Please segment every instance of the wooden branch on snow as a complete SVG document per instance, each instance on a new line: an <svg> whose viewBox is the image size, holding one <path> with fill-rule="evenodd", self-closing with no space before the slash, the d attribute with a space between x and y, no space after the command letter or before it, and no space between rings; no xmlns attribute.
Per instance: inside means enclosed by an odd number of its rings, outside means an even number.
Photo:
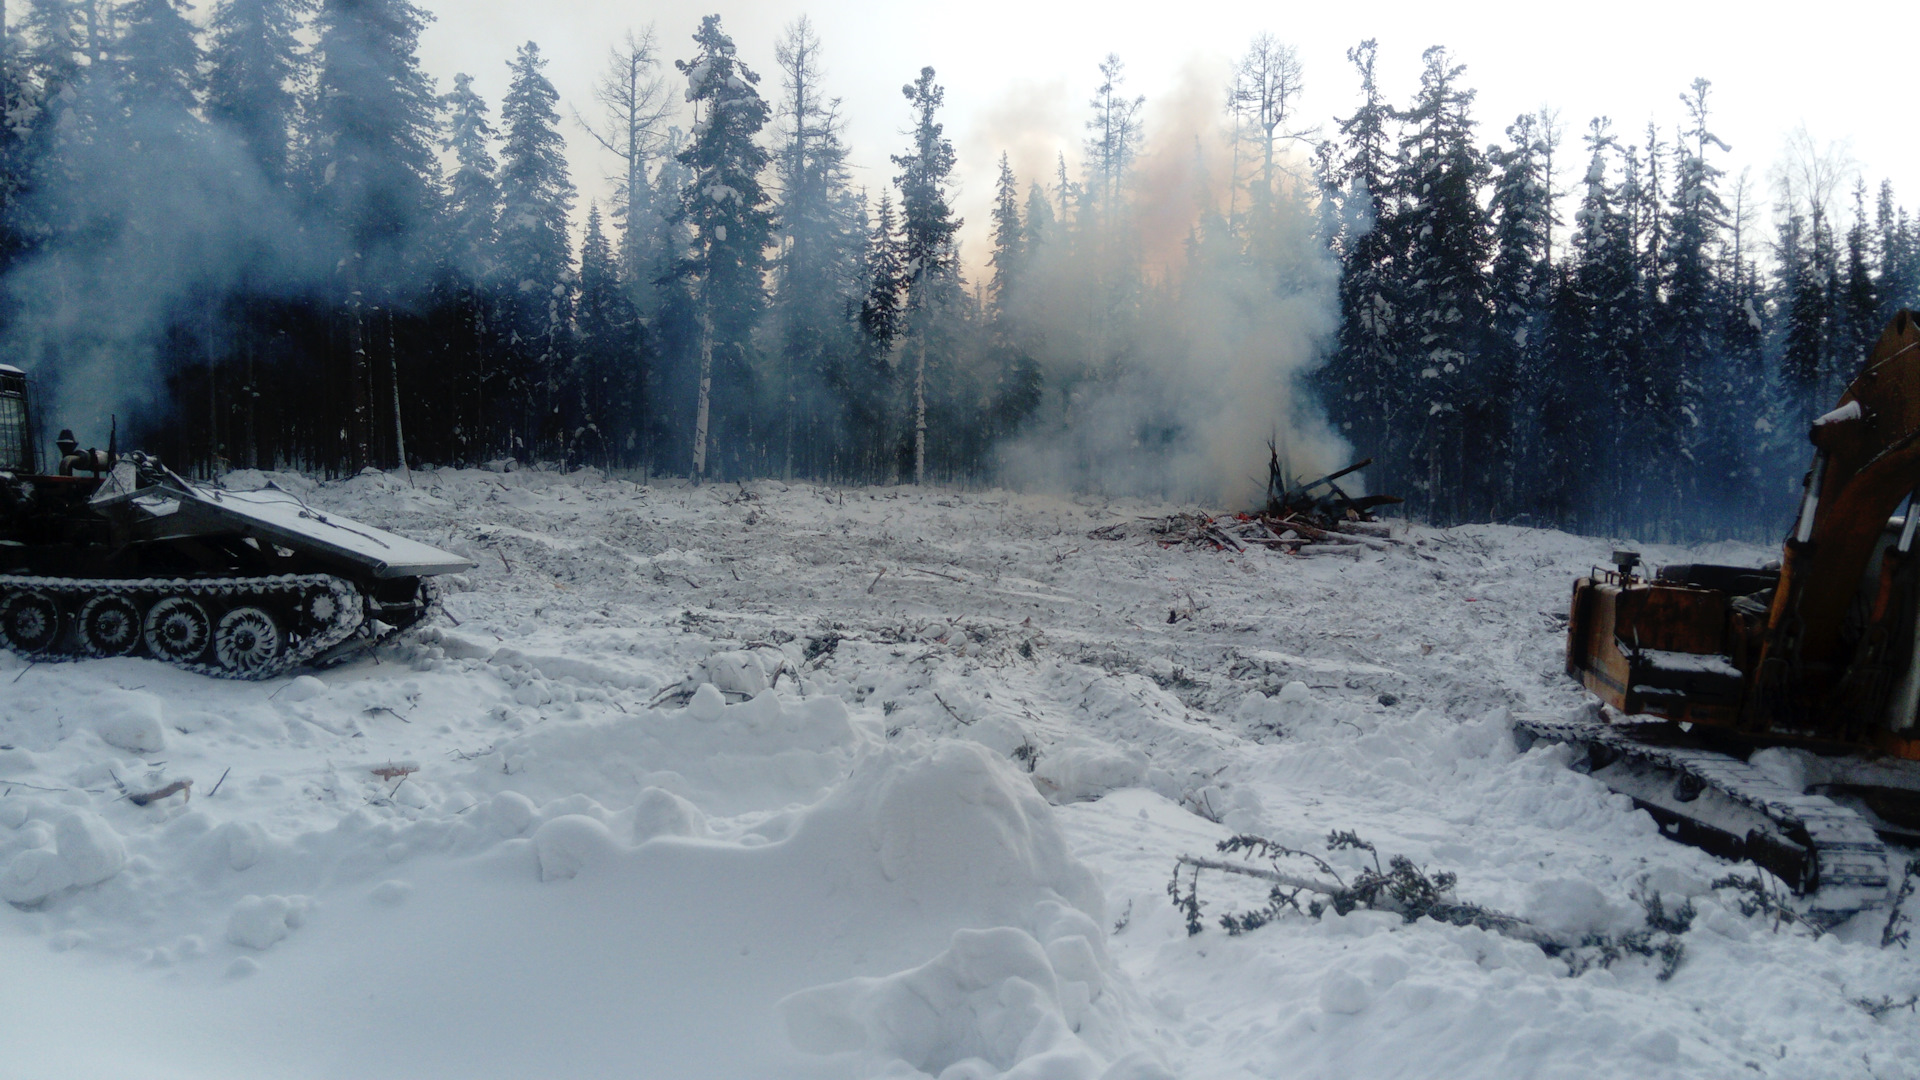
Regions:
<svg viewBox="0 0 1920 1080"><path fill-rule="evenodd" d="M1387 550L1395 545L1395 541L1354 534L1346 534L1330 532L1298 521L1286 521L1286 526L1304 536L1321 541L1364 545L1377 550Z"/></svg>
<svg viewBox="0 0 1920 1080"><path fill-rule="evenodd" d="M1199 869L1212 869L1268 881L1285 888L1307 891L1332 898L1343 895L1353 896L1352 890L1337 883L1272 869L1189 855L1179 855L1176 862ZM1477 925L1511 938L1540 946L1552 952L1565 947L1542 929L1520 918L1473 906L1446 905L1451 911L1472 913L1473 921L1464 924ZM1443 920L1463 924L1437 911L1430 912ZM1383 910L1394 910L1390 902Z"/></svg>
<svg viewBox="0 0 1920 1080"><path fill-rule="evenodd" d="M1212 539L1221 545L1240 553L1245 550L1244 545L1230 535L1223 529L1217 526L1208 526L1201 534L1207 538Z"/></svg>
<svg viewBox="0 0 1920 1080"><path fill-rule="evenodd" d="M1343 533L1363 534L1384 539L1391 539L1391 524L1383 521L1340 521L1335 524L1334 530Z"/></svg>
<svg viewBox="0 0 1920 1080"><path fill-rule="evenodd" d="M1287 888L1300 889L1328 896L1334 896L1346 891L1343 886L1336 883L1266 868L1183 854L1176 859L1180 864L1238 874L1272 882Z"/></svg>
<svg viewBox="0 0 1920 1080"><path fill-rule="evenodd" d="M1357 557L1365 548L1358 544L1350 543L1313 543L1300 546L1295 553L1302 556L1318 556L1341 555Z"/></svg>

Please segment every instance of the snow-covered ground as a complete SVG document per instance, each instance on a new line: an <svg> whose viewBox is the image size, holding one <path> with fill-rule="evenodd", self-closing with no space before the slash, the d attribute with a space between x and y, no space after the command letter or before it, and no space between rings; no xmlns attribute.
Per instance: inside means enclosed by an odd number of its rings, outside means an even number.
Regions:
<svg viewBox="0 0 1920 1080"><path fill-rule="evenodd" d="M0 1077L648 1077L1920 1077L1920 1021L1906 1008L1875 1016L1859 1004L1920 994L1920 952L1879 946L1886 913L1868 913L1824 937L1749 916L1708 883L1733 867L1659 838L1651 821L1546 748L1516 752L1507 716L1581 707L1559 664L1570 580L1609 552L1610 542L1500 526L1408 531L1405 546L1359 558L1228 554L1088 537L1089 530L1175 509L1097 499L780 485L647 487L590 474L435 472L320 485L282 476L316 504L470 556L480 568L450 583L447 617L413 642L339 669L261 684L209 680L141 660L32 665L0 654L0 894ZM1334 829L1458 878L1458 898L1526 915L1563 937L1635 929L1650 894L1698 908L1673 979L1635 955L1582 973L1511 937L1376 912L1286 916L1235 938L1213 920L1262 899L1249 883L1202 876L1207 930L1191 937L1166 894L1175 859L1242 831L1320 852ZM120 796L187 779L193 789L140 807ZM1721 544L1692 558L1759 561L1767 550ZM1359 852L1326 856L1351 874Z"/></svg>

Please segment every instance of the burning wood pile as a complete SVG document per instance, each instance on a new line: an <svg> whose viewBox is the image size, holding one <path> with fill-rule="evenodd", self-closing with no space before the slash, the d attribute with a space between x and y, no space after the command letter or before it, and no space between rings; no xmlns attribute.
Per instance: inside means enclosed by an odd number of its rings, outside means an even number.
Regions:
<svg viewBox="0 0 1920 1080"><path fill-rule="evenodd" d="M1239 552L1258 546L1304 556L1341 555L1356 556L1366 549L1384 550L1402 543L1390 535L1390 526L1370 513L1375 508L1404 501L1390 495L1350 496L1337 481L1371 464L1371 457L1309 482L1293 481L1270 445L1270 472L1266 507L1259 512L1222 515L1187 513L1114 524L1090 531L1089 538L1115 540L1140 535L1165 547L1188 546Z"/></svg>

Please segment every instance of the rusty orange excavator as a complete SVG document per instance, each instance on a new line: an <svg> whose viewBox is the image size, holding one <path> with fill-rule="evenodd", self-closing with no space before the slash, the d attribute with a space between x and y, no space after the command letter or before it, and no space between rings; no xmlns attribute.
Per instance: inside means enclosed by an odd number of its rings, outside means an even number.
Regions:
<svg viewBox="0 0 1920 1080"><path fill-rule="evenodd" d="M1613 570L1597 569L1574 586L1566 666L1600 700L1589 719L1522 718L1515 724L1518 739L1565 742L1576 748L1577 765L1650 812L1668 835L1731 859L1749 859L1778 876L1817 918L1831 922L1886 902L1890 892L1887 842L1920 843L1920 551L1920 316L1903 310L1890 322L1836 408L1815 420L1809 434L1815 451L1796 519L1779 562L1763 568L1689 564L1642 574L1637 552L1616 551Z"/></svg>

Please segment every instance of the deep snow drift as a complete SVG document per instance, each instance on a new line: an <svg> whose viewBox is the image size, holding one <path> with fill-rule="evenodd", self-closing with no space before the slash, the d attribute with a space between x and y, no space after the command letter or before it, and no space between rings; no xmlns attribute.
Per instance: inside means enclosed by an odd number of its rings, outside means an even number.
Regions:
<svg viewBox="0 0 1920 1080"><path fill-rule="evenodd" d="M279 476L316 504L472 557L481 569L451 582L447 618L410 642L338 670L257 684L214 681L136 659L35 665L0 655L0 978L0 1073L10 1077L1062 1077L1920 1076L1920 1019L1862 1006L1920 994L1920 958L1880 944L1885 911L1820 936L1742 913L1711 881L1736 868L1660 839L1651 821L1546 750L1515 752L1508 715L1581 707L1558 665L1570 580L1609 552L1610 541L1502 527L1409 531L1407 546L1358 558L1215 553L1088 538L1088 531L1171 507L1006 495L777 485L645 487L588 473L436 471L321 485ZM1234 938L1212 920L1260 901L1262 889L1206 877L1207 930L1191 938L1165 892L1175 858L1244 831L1317 852L1336 828L1458 877L1459 898L1522 914L1566 939L1639 927L1642 897L1691 898L1698 912L1673 979L1633 955L1584 973L1510 937L1374 912L1293 914ZM1691 558L1759 561L1764 549L1720 544ZM123 795L194 785L140 807Z"/></svg>

